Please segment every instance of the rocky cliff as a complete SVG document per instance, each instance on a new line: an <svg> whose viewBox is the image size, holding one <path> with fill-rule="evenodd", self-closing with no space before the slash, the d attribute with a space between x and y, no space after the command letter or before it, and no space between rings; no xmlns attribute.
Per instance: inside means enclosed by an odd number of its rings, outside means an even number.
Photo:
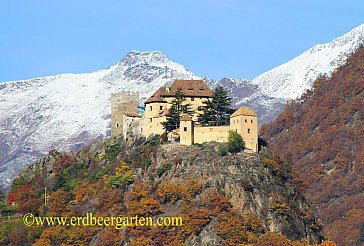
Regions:
<svg viewBox="0 0 364 246"><path fill-rule="evenodd" d="M290 177L289 165L282 162L265 149L259 155L241 152L235 155L223 155L218 150L220 144L214 142L195 146L182 146L178 144L164 143L158 136L145 141L138 139L120 139L114 138L92 144L73 154L52 151L44 158L25 169L13 183L13 192L26 184L30 184L35 193L31 199L39 199L40 195L35 192L45 185L51 191L49 201L57 201L57 207L52 207L52 202L48 205L50 214L56 212L62 205L65 209L57 213L84 214L88 211L100 216L121 215L133 216L137 214L141 216L181 216L185 222L182 227L151 228L141 227L134 227L117 230L113 228L103 228L82 230L84 241L93 245L98 245L102 242L110 244L123 242L123 245L145 245L149 242L153 245L171 244L202 245L236 245L240 243L259 245L260 239L265 241L274 235L282 235L283 241L292 243L297 240L296 245L305 245L323 241L321 223L316 217ZM59 232L51 228L42 228L34 239L37 246L47 242L55 243L76 240L77 228L67 228Z"/></svg>

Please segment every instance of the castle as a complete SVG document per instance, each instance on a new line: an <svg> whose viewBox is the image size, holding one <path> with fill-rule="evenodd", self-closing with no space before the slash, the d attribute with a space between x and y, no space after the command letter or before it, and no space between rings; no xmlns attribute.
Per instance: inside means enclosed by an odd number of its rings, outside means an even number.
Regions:
<svg viewBox="0 0 364 246"><path fill-rule="evenodd" d="M139 103L139 96L137 92L125 92L113 93L111 97L112 117L111 124L112 136L134 134L147 137L153 134L162 134L164 130L162 123L166 121L169 108L176 92L180 89L186 99L184 103L190 104L195 113L192 118L188 115L183 115L180 120L180 127L178 131L180 139L180 144L187 145L212 141L222 142L226 142L229 130L235 131L242 135L247 149L257 153L258 149L258 118L256 113L246 106L241 107L234 112L230 117L230 125L224 126L202 126L198 125L198 116L202 111L203 102L213 97L213 93L209 87L201 80L175 80L173 84L169 86L162 86L149 98L145 102L145 111L143 107L138 107Z"/></svg>

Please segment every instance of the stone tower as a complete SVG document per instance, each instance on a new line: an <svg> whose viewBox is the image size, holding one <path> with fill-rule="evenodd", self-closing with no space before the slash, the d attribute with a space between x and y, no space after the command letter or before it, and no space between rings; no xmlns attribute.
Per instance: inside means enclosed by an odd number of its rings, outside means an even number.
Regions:
<svg viewBox="0 0 364 246"><path fill-rule="evenodd" d="M111 132L112 136L123 134L123 126L122 121L123 117L123 113L131 112L132 113L138 113L139 99L139 93L137 92L123 91L122 92L114 93L111 94Z"/></svg>
<svg viewBox="0 0 364 246"><path fill-rule="evenodd" d="M185 145L193 145L194 143L194 123L192 119L189 115L185 115L181 117L180 122L180 144Z"/></svg>

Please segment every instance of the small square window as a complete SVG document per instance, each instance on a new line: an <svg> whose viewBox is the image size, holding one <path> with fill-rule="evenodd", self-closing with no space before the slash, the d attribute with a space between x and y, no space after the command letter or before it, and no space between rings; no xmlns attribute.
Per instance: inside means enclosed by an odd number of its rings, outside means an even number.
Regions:
<svg viewBox="0 0 364 246"><path fill-rule="evenodd" d="M149 122L152 122L152 118L149 118Z"/></svg>
<svg viewBox="0 0 364 246"><path fill-rule="evenodd" d="M194 101L194 97L191 97L191 101Z"/></svg>
<svg viewBox="0 0 364 246"><path fill-rule="evenodd" d="M253 120L251 120L251 123L253 123Z"/></svg>
<svg viewBox="0 0 364 246"><path fill-rule="evenodd" d="M250 133L250 129L248 129L248 133Z"/></svg>
<svg viewBox="0 0 364 246"><path fill-rule="evenodd" d="M163 106L160 106L160 110L163 110Z"/></svg>
<svg viewBox="0 0 364 246"><path fill-rule="evenodd" d="M187 127L182 128L184 129L184 132L187 132Z"/></svg>
<svg viewBox="0 0 364 246"><path fill-rule="evenodd" d="M245 119L245 123L247 123L247 119Z"/></svg>

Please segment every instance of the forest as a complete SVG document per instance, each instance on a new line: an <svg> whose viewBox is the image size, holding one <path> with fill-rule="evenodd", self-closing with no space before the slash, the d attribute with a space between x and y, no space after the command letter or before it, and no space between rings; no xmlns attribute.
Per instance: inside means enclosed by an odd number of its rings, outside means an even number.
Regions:
<svg viewBox="0 0 364 246"><path fill-rule="evenodd" d="M331 77L323 76L316 80L312 90L307 91L300 99L289 102L280 116L272 123L262 126L260 134L268 142L268 146L283 160L292 164L292 171L295 181L301 184L301 189L317 212L324 225L324 230L327 235L340 245L358 245L363 242L363 232L360 233L360 227L364 227L364 77L364 47L362 47L349 57L347 63L336 70Z"/></svg>

